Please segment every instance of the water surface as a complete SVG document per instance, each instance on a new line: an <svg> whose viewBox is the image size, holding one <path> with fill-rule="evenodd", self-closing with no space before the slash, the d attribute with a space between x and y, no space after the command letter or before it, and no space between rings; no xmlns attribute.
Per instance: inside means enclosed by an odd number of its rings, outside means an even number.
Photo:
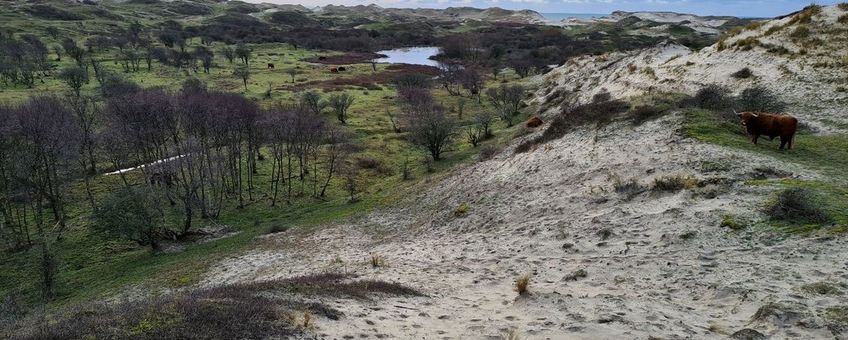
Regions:
<svg viewBox="0 0 848 340"><path fill-rule="evenodd" d="M438 66L439 62L429 58L436 55L440 52L438 47L413 47L409 48L402 48L375 52L386 56L381 58L375 59L376 62L381 63L404 64L434 66Z"/></svg>
<svg viewBox="0 0 848 340"><path fill-rule="evenodd" d="M539 13L547 20L553 22L559 22L565 19L573 18L580 19L588 19L599 18L607 16L609 14L584 13Z"/></svg>

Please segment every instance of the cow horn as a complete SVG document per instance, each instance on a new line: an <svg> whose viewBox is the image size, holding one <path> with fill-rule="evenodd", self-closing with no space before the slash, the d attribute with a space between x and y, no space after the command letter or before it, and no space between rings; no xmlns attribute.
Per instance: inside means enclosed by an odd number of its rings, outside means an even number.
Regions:
<svg viewBox="0 0 848 340"><path fill-rule="evenodd" d="M760 115L756 113L752 113L752 116L756 118L760 117L758 116Z"/></svg>
<svg viewBox="0 0 848 340"><path fill-rule="evenodd" d="M739 114L734 108L733 110L734 114L738 116L741 116L740 112Z"/></svg>

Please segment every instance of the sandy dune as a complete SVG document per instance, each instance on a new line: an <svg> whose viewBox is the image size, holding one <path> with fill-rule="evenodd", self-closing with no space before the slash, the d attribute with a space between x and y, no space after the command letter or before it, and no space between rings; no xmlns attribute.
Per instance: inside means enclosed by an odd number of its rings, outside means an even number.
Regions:
<svg viewBox="0 0 848 340"><path fill-rule="evenodd" d="M634 129L619 124L596 132L576 132L535 151L511 157L508 151L496 159L470 166L394 209L377 212L361 220L322 229L314 234L273 236L264 240L262 249L219 263L202 283L208 285L296 276L321 271L342 271L406 284L424 292L428 297L394 298L371 304L344 299L324 301L347 314L339 321L321 320L315 334L319 338L478 339L496 338L513 328L526 339L721 338L748 327L776 338L820 338L833 337L820 316L823 309L839 302L837 298L811 298L798 289L804 284L844 280L848 274L848 249L843 239L812 238L778 241L775 235L752 229L733 231L719 226L720 217L727 212L756 219L756 209L768 189L742 185L741 181L760 171L753 168L771 167L799 178L813 178L817 174L764 159L742 162L753 157L688 140L678 133L680 117L675 115ZM612 190L611 177L634 178L647 185L656 176L686 172L703 179L724 178L715 185L669 194L643 193L630 200ZM514 279L525 272L533 275L529 296L518 297L512 288ZM793 307L761 320L751 319L758 309L773 302ZM726 160L733 168L725 173L702 173L700 161ZM385 257L388 266L374 269L367 262L371 253ZM454 210L464 202L469 206L467 215L454 217ZM587 277L568 278L583 269ZM795 318L802 318L805 327L798 327Z"/></svg>

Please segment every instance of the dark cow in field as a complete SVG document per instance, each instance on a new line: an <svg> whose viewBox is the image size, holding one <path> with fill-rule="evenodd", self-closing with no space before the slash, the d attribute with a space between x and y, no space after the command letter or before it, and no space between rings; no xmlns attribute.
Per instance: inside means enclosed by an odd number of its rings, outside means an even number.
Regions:
<svg viewBox="0 0 848 340"><path fill-rule="evenodd" d="M345 72L346 70L346 68L344 67L338 67L338 71L341 72Z"/></svg>
<svg viewBox="0 0 848 340"><path fill-rule="evenodd" d="M776 137L780 137L780 148L782 151L785 147L791 150L798 125L798 120L794 117L787 115L772 114L768 113L744 112L737 114L741 120L742 125L746 128L747 132L750 136L753 144L757 144L757 141L760 136L767 136L772 140Z"/></svg>
<svg viewBox="0 0 848 340"><path fill-rule="evenodd" d="M330 71L332 73L339 73L339 70L336 68L331 68Z"/></svg>
<svg viewBox="0 0 848 340"><path fill-rule="evenodd" d="M267 66L268 69L274 69L275 67L276 66L272 63L268 63Z"/></svg>

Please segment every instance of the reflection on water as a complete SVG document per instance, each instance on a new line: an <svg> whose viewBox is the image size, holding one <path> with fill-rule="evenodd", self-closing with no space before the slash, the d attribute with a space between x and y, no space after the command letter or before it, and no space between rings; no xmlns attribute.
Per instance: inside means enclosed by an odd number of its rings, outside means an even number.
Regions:
<svg viewBox="0 0 848 340"><path fill-rule="evenodd" d="M413 47L411 48L404 48L380 51L376 53L386 56L373 60L379 63L408 64L417 65L438 66L439 62L428 58L439 54L439 47Z"/></svg>

